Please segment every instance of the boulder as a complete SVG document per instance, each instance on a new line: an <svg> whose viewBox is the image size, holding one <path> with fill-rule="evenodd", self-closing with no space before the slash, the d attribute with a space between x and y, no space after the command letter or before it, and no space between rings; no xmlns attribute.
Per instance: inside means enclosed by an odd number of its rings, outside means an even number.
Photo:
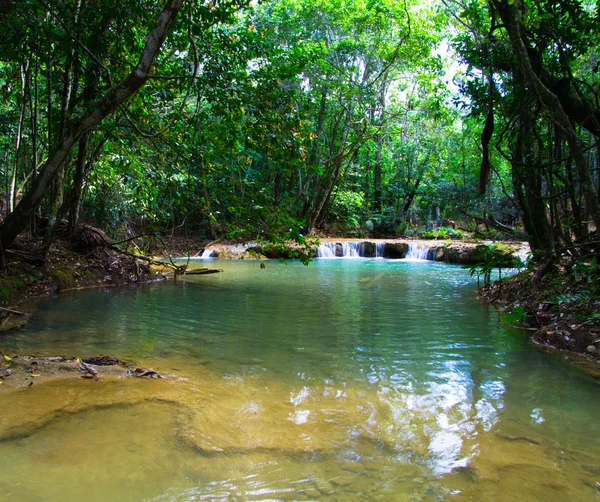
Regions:
<svg viewBox="0 0 600 502"><path fill-rule="evenodd" d="M438 248L434 259L437 261L442 261L454 264L475 265L483 261L484 257L483 251L473 246L450 245L442 248Z"/></svg>
<svg viewBox="0 0 600 502"><path fill-rule="evenodd" d="M399 259L404 258L408 252L409 245L405 242L386 242L384 248L383 254L384 258Z"/></svg>
<svg viewBox="0 0 600 502"><path fill-rule="evenodd" d="M428 250L427 260L437 261L443 261L445 260L446 248L444 247L433 247Z"/></svg>
<svg viewBox="0 0 600 502"><path fill-rule="evenodd" d="M376 255L376 247L374 243L372 242L365 241L360 244L360 252L359 252L361 257L368 257L368 258L377 256Z"/></svg>

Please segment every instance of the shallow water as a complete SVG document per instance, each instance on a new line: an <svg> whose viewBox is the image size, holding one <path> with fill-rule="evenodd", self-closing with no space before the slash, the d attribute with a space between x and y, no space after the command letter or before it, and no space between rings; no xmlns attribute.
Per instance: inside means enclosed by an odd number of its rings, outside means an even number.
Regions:
<svg viewBox="0 0 600 502"><path fill-rule="evenodd" d="M357 259L317 261L308 266L270 262L262 270L257 262L216 262L225 273L148 286L67 293L41 302L28 330L1 335L0 347L19 353L83 355L108 354L141 362L173 376L164 380L119 380L43 382L43 375L30 390L0 394L0 492L16 500L310 500L600 500L600 437L598 383L560 360L530 349L523 331L502 325L495 312L476 301L474 280L462 268L429 262Z"/></svg>

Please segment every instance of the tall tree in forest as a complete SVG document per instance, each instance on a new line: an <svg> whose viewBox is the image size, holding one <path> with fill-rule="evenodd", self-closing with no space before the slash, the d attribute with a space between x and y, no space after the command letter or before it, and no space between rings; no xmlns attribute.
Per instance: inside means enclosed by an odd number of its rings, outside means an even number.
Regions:
<svg viewBox="0 0 600 502"><path fill-rule="evenodd" d="M551 2L519 0L511 1L492 0L483 4L477 1L463 2L445 0L461 30L457 43L458 50L471 68L477 68L487 77L488 91L484 93L474 78L467 82L473 110L481 109L494 98L491 94L496 87L503 100L495 100L492 106L498 109L497 118L502 117L493 133L497 151L509 160L512 166L513 187L535 255L543 264L542 274L554 259L558 250L568 249L576 256L586 247L588 226L581 223L589 219L597 229L600 224L598 193L594 183L594 156L589 154L600 133L600 111L597 106L599 91L593 69L597 62L596 47L599 32L591 6L583 1Z"/></svg>

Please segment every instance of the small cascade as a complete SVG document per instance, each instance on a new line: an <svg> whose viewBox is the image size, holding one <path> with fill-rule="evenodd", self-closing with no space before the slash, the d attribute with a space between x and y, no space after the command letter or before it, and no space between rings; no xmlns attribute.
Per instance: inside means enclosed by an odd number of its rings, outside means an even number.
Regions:
<svg viewBox="0 0 600 502"><path fill-rule="evenodd" d="M363 243L359 242L325 242L320 244L317 250L317 258L333 258L337 257L342 258L359 258L365 256L365 251L363 248Z"/></svg>
<svg viewBox="0 0 600 502"><path fill-rule="evenodd" d="M390 243L367 241L348 241L334 242L331 241L327 242L322 242L317 249L316 258L342 258L346 259L369 258L377 258L382 259L386 256L395 258L394 249L390 250L386 247ZM397 255L398 259L402 254ZM427 250L424 251L426 256Z"/></svg>
<svg viewBox="0 0 600 502"><path fill-rule="evenodd" d="M357 242L342 242L342 258L359 258L361 255L360 250L361 252L361 243Z"/></svg>
<svg viewBox="0 0 600 502"><path fill-rule="evenodd" d="M205 259L214 258L214 251L209 249L205 249L200 257L200 259Z"/></svg>
<svg viewBox="0 0 600 502"><path fill-rule="evenodd" d="M408 251L405 257L406 260L417 261L424 261L428 259L428 254L430 249L427 245L420 243L408 243Z"/></svg>
<svg viewBox="0 0 600 502"><path fill-rule="evenodd" d="M336 243L332 242L326 242L320 244L317 250L317 258L332 258L336 257Z"/></svg>

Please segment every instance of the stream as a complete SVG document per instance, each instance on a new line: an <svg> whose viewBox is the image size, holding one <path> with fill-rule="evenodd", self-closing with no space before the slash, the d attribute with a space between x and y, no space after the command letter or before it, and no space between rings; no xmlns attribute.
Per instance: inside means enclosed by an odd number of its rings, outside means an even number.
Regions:
<svg viewBox="0 0 600 502"><path fill-rule="evenodd" d="M27 329L0 334L0 348L19 354L88 356L104 354L137 361L165 373L165 380L103 379L97 382L75 378L44 383L42 375L30 389L7 393L0 388L0 492L7 500L114 501L276 500L521 501L600 501L600 383L558 357L532 350L525 331L505 325L495 310L476 301L476 281L465 268L421 260L349 259L316 259L310 266L269 261L263 270L256 261L195 261L193 265L223 268L224 273L148 285L71 292L41 300Z"/></svg>

